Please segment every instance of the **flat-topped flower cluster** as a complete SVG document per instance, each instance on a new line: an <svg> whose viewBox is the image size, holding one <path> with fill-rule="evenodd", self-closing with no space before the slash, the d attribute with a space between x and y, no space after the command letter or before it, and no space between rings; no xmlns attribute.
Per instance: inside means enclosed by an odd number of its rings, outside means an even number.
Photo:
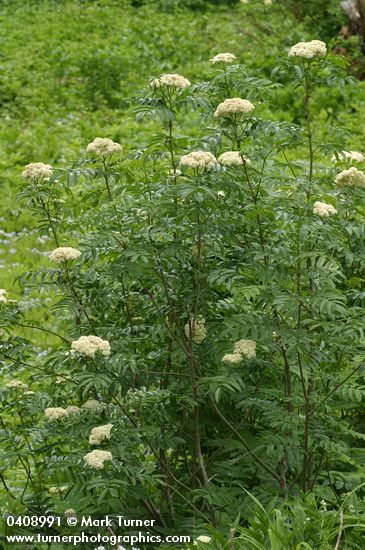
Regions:
<svg viewBox="0 0 365 550"><path fill-rule="evenodd" d="M232 63L236 60L236 56L230 53L226 52L227 53L222 53L215 55L212 59L211 57L210 61L212 64L223 63L228 64Z"/></svg>
<svg viewBox="0 0 365 550"><path fill-rule="evenodd" d="M248 165L250 164L250 160L239 152L237 151L228 151L221 154L218 158L218 163L224 166L239 166Z"/></svg>
<svg viewBox="0 0 365 550"><path fill-rule="evenodd" d="M115 153L120 153L123 151L123 147L118 143L108 138L104 138L96 137L93 141L87 145L86 151L102 158L105 158L111 156Z"/></svg>
<svg viewBox="0 0 365 550"><path fill-rule="evenodd" d="M56 263L60 263L68 261L72 261L77 259L81 256L81 252L78 250L74 248L70 247L58 247L52 251L50 255L50 259Z"/></svg>
<svg viewBox="0 0 365 550"><path fill-rule="evenodd" d="M191 82L184 77L178 74L174 73L175 74L164 74L159 77L151 81L151 86L156 88L167 87L180 89L184 90L191 86Z"/></svg>
<svg viewBox="0 0 365 550"><path fill-rule="evenodd" d="M215 157L212 153L205 151L195 151L181 157L180 161L180 165L183 167L195 169L200 170L210 170L214 169L217 164L217 161Z"/></svg>
<svg viewBox="0 0 365 550"><path fill-rule="evenodd" d="M227 354L223 357L222 361L226 363L236 364L242 362L244 358L249 359L254 359L256 356L256 347L257 345L255 341L250 339L242 339L234 343L233 353Z"/></svg>
<svg viewBox="0 0 365 550"><path fill-rule="evenodd" d="M345 187L360 188L365 186L365 174L361 171L354 167L348 169L341 172L336 176L335 181L338 187Z"/></svg>
<svg viewBox="0 0 365 550"><path fill-rule="evenodd" d="M29 163L25 168L21 175L22 179L26 179L34 181L47 180L52 176L53 170L52 166L41 162L34 163Z"/></svg>
<svg viewBox="0 0 365 550"><path fill-rule="evenodd" d="M191 319L187 324L186 322L184 329L186 337L189 338L191 337L193 342L197 344L201 344L205 340L207 333L205 325L206 321L203 317L200 316L195 319Z"/></svg>
<svg viewBox="0 0 365 550"><path fill-rule="evenodd" d="M255 106L249 100L236 97L237 98L229 98L220 103L217 108L214 114L214 117L228 117L232 115L247 115L253 112Z"/></svg>
<svg viewBox="0 0 365 550"><path fill-rule="evenodd" d="M96 449L88 453L84 456L84 460L87 465L94 469L104 469L105 462L112 461L112 453L108 451Z"/></svg>
<svg viewBox="0 0 365 550"><path fill-rule="evenodd" d="M326 43L322 41L318 40L314 40L307 42L300 42L294 45L290 50L288 55L291 57L299 57L307 59L312 59L315 57L322 57L326 55L327 51Z"/></svg>
<svg viewBox="0 0 365 550"><path fill-rule="evenodd" d="M81 336L76 340L72 342L71 346L71 350L84 356L92 358L98 353L106 357L110 356L111 352L111 347L109 341L101 339L100 337L93 335L87 336Z"/></svg>
<svg viewBox="0 0 365 550"><path fill-rule="evenodd" d="M6 289L0 289L0 303L2 303L6 304L8 302L8 298L7 297L8 293L7 293Z"/></svg>
<svg viewBox="0 0 365 550"><path fill-rule="evenodd" d="M329 217L329 216L337 214L338 212L336 208L333 205L318 201L315 201L313 209L313 213L318 215L321 217Z"/></svg>
<svg viewBox="0 0 365 550"><path fill-rule="evenodd" d="M97 445L106 440L110 439L111 435L111 431L113 427L113 424L109 424L103 425L92 428L89 438L89 444L92 445Z"/></svg>

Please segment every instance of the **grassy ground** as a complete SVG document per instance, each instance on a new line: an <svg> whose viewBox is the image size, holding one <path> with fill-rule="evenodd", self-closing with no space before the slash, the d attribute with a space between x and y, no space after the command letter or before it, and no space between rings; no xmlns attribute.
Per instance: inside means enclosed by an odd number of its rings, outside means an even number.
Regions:
<svg viewBox="0 0 365 550"><path fill-rule="evenodd" d="M23 167L30 162L40 161L63 167L83 155L85 146L96 136L109 137L129 148L145 146L155 129L153 124L137 124L134 113L135 97L151 76L166 72L179 72L194 82L202 81L210 75L209 57L219 52L226 51L234 53L240 62L246 63L253 76L269 76L279 57L284 56L290 45L301 39L321 37L308 35L293 17L279 6L266 6L259 0L233 6L212 6L204 10L166 10L155 4L132 7L127 3L109 0L95 2L77 0L21 2L15 0L2 4L0 12L1 67L0 76L0 156L2 201L0 207L0 287L11 289L16 276L41 264L49 251L47 236L40 238L33 234L34 221L16 199L16 190ZM355 128L364 109L361 103L364 96L364 86L360 83L346 93L336 92L329 101L327 92L319 93L317 101L321 110L319 122L332 119ZM279 110L267 114L280 120L295 120L301 111L300 99L287 94L279 96ZM31 318L41 318L43 297L22 295L24 307L32 309ZM188 116L183 130L199 139L192 116ZM349 147L361 149L363 136L356 126L357 133L356 144L349 135ZM339 102L342 109L341 119L337 120ZM20 292L15 284L13 291L16 296Z"/></svg>

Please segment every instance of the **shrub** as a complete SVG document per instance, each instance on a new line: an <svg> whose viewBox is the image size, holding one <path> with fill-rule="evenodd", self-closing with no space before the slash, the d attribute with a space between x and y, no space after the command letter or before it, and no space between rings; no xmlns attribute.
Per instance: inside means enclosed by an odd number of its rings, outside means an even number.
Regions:
<svg viewBox="0 0 365 550"><path fill-rule="evenodd" d="M355 490L363 480L360 424L363 413L363 215L364 175L361 154L343 153L343 143L317 143L312 99L319 85L342 83L343 61L325 50L325 44L316 42L296 47L274 72L286 71L301 101L306 123L304 128L260 116L269 97L275 98L276 83L249 76L242 65L213 64L211 81L195 85L176 73L153 78L136 108L139 122L152 115L161 122L161 130L144 149L135 151L105 138L95 139L83 157L67 169L38 164L25 168L19 197L38 220L40 234L51 234L55 244L47 268L23 274L19 283L40 293L51 293L60 318L59 327L33 326L5 292L1 301L2 359L11 383L3 389L3 463L9 468L22 468L21 486L11 487L5 471L2 480L14 510L24 509L36 514L63 514L71 508L79 515L129 514L135 517L147 513L157 521L161 532L191 527L192 517L198 533L212 526L223 531L239 514L238 541L256 537L259 547L266 547L273 523L295 545L303 542L284 513L291 517L300 512L288 500L304 493L314 495L310 505L317 511L323 498L343 505L347 497L343 493ZM60 346L39 354L31 340L19 337L19 325L53 333ZM185 110L193 110L207 124L200 142L181 133ZM254 536L249 525L256 522L247 511L246 487L260 503L258 513L268 506L266 525ZM348 548L358 548L357 528L347 521ZM336 541L340 532L334 528L327 536L328 544ZM313 533L313 545L322 539L320 523ZM18 371L29 390L11 378Z"/></svg>

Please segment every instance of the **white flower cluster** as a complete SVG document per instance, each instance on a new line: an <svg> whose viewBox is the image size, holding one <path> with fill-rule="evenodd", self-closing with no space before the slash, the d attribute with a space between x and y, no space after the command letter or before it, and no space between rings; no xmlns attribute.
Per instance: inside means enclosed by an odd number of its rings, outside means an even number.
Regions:
<svg viewBox="0 0 365 550"><path fill-rule="evenodd" d="M230 53L221 53L214 56L214 57L210 59L210 61L212 64L223 63L232 63L236 60L236 56Z"/></svg>
<svg viewBox="0 0 365 550"><path fill-rule="evenodd" d="M347 170L342 171L337 175L335 179L335 183L340 187L350 187L354 188L361 187L365 186L365 174L354 167L352 167Z"/></svg>
<svg viewBox="0 0 365 550"><path fill-rule="evenodd" d="M66 517L72 517L76 516L76 511L73 509L68 509L64 511L65 518Z"/></svg>
<svg viewBox="0 0 365 550"><path fill-rule="evenodd" d="M58 494L63 493L68 490L68 485L63 485L65 486L58 486L50 487L49 489L49 493L52 494Z"/></svg>
<svg viewBox="0 0 365 550"><path fill-rule="evenodd" d="M242 157L243 157L244 160L246 165L250 165L250 161L246 156L241 156L240 152L236 151L227 151L219 156L218 160L219 164L226 166L242 166L243 162Z"/></svg>
<svg viewBox="0 0 365 550"><path fill-rule="evenodd" d="M76 340L71 343L71 349L80 354L87 357L95 357L96 353L100 353L102 355L107 357L111 355L111 350L110 343L106 340L104 340L97 336L92 335L88 336L82 336Z"/></svg>
<svg viewBox="0 0 365 550"><path fill-rule="evenodd" d="M103 441L107 439L110 439L111 435L111 431L113 427L113 424L109 424L105 425L99 426L92 428L89 438L89 444L92 445L97 445L101 443Z"/></svg>
<svg viewBox="0 0 365 550"><path fill-rule="evenodd" d="M76 414L80 414L82 411L79 407L72 405L71 405L67 407L66 410L67 411L69 416Z"/></svg>
<svg viewBox="0 0 365 550"><path fill-rule="evenodd" d="M106 405L96 400L88 400L82 405L82 409L87 409L85 410L96 412L100 412L104 410L105 406Z"/></svg>
<svg viewBox="0 0 365 550"><path fill-rule="evenodd" d="M194 543L196 546L198 542L203 542L201 543L209 544L211 541L211 537L205 535L201 535L197 537L196 541L194 541Z"/></svg>
<svg viewBox="0 0 365 550"><path fill-rule="evenodd" d="M252 340L246 339L242 339L234 343L234 352L230 354L226 354L221 361L229 363L234 364L240 363L245 356L248 359L252 359L256 357L256 342Z"/></svg>
<svg viewBox="0 0 365 550"><path fill-rule="evenodd" d="M60 247L53 250L50 255L50 259L55 262L58 263L62 263L62 262L74 260L80 257L81 253L80 251L74 248L70 247Z"/></svg>
<svg viewBox="0 0 365 550"><path fill-rule="evenodd" d="M79 407L75 406L68 406L66 409L61 407L54 407L46 408L44 412L45 412L45 415L50 422L52 422L67 418L75 414L79 414L81 413L81 409Z"/></svg>
<svg viewBox="0 0 365 550"><path fill-rule="evenodd" d="M222 361L227 363L234 364L240 363L243 359L242 355L239 353L230 353L232 354L227 354L223 356Z"/></svg>
<svg viewBox="0 0 365 550"><path fill-rule="evenodd" d="M193 319L189 322L185 324L184 328L185 334L189 339L191 332L192 341L197 344L201 344L205 340L207 333L205 326L205 320L202 316L197 317L199 318Z"/></svg>
<svg viewBox="0 0 365 550"><path fill-rule="evenodd" d="M318 215L321 217L328 217L332 215L334 215L338 213L337 209L335 208L330 204L324 203L325 202L316 201L314 204L313 209L313 213Z"/></svg>
<svg viewBox="0 0 365 550"><path fill-rule="evenodd" d="M213 154L209 152L205 151L195 151L181 157L180 161L180 165L185 167L194 169L199 170L211 170L217 165L217 161Z"/></svg>
<svg viewBox="0 0 365 550"><path fill-rule="evenodd" d="M104 467L104 463L112 460L112 456L111 452L102 450L94 450L84 455L84 460L86 464L95 469L101 469Z"/></svg>
<svg viewBox="0 0 365 550"><path fill-rule="evenodd" d="M68 417L69 416L69 412L65 409L60 407L51 407L45 409L45 415L50 422L54 422Z"/></svg>
<svg viewBox="0 0 365 550"><path fill-rule="evenodd" d="M121 153L123 149L119 143L115 142L108 138L104 138L96 137L94 141L88 144L86 150L89 153L95 154L97 156L102 158L106 158L113 155L115 153Z"/></svg>
<svg viewBox="0 0 365 550"><path fill-rule="evenodd" d="M321 506L320 509L324 511L327 511L327 503L323 498L320 502Z"/></svg>
<svg viewBox="0 0 365 550"><path fill-rule="evenodd" d="M234 343L234 352L239 353L249 359L255 358L256 356L256 342L252 340L247 339L242 339Z"/></svg>
<svg viewBox="0 0 365 550"><path fill-rule="evenodd" d="M7 298L7 291L4 289L0 289L0 303L7 303L8 299Z"/></svg>
<svg viewBox="0 0 365 550"><path fill-rule="evenodd" d="M28 389L28 385L21 381L16 379L15 379L5 384L5 387L9 389L16 389L24 391Z"/></svg>
<svg viewBox="0 0 365 550"><path fill-rule="evenodd" d="M34 181L47 180L51 177L53 170L52 166L39 162L37 163L31 163L27 165L21 175L22 179L28 179Z"/></svg>
<svg viewBox="0 0 365 550"><path fill-rule="evenodd" d="M353 151L340 151L337 156L335 155L332 156L331 161L333 162L349 160L356 162L361 162L364 160L364 156L361 152Z"/></svg>
<svg viewBox="0 0 365 550"><path fill-rule="evenodd" d="M236 98L231 98L225 100L219 104L214 114L214 117L228 117L232 115L249 114L253 111L255 107L250 101L246 99Z"/></svg>
<svg viewBox="0 0 365 550"><path fill-rule="evenodd" d="M318 40L313 40L308 42L300 42L292 46L288 54L291 58L292 56L301 57L307 59L311 59L318 56L325 56L327 52L326 44L322 41Z"/></svg>
<svg viewBox="0 0 365 550"><path fill-rule="evenodd" d="M163 74L158 78L154 79L151 83L152 86L156 88L164 87L168 87L180 89L186 89L191 86L191 82L184 77L178 74Z"/></svg>

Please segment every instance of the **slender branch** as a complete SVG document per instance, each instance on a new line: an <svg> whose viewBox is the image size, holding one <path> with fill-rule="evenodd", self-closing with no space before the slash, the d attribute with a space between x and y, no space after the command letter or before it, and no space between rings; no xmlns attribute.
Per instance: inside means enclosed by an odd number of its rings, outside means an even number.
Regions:
<svg viewBox="0 0 365 550"><path fill-rule="evenodd" d="M288 398L288 404L287 406L289 414L293 411L292 403L291 398L292 400L292 394L291 373L290 366L286 347L282 342L280 346L283 357L284 363L284 368L285 390L285 397Z"/></svg>
<svg viewBox="0 0 365 550"><path fill-rule="evenodd" d="M165 325L166 328L173 339L184 352L184 353L188 353L188 351L183 341L180 341L180 340L172 330L169 324L166 320L164 315L156 301L155 297L153 295L143 283L140 279L140 281L143 288L143 289L150 298L152 302L160 316Z"/></svg>
<svg viewBox="0 0 365 550"><path fill-rule="evenodd" d="M115 395L113 398L133 426L139 433L141 437L146 443L159 463L164 467L165 471L168 475L170 477L187 492L191 490L187 486L174 476L173 472L168 468L168 466L161 461L159 454L154 447L147 436L140 431L137 424L126 410L118 399ZM165 482L169 487L171 489L175 492L197 513L206 521L209 522L209 518L206 516L177 489L170 485Z"/></svg>
<svg viewBox="0 0 365 550"><path fill-rule="evenodd" d="M47 333L51 334L59 338L65 342L69 344L71 342L70 341L61 335L51 330L40 327L37 326L24 324L16 322L13 322L14 325L24 328L26 328L34 330L38 330Z"/></svg>
<svg viewBox="0 0 365 550"><path fill-rule="evenodd" d="M65 268L64 272L66 275L66 280L69 286L70 291L73 296L76 303L76 306L80 307L86 318L92 330L95 335L97 334L95 328L87 311L76 291L76 290L71 280L71 279L68 268L67 263L65 263ZM77 309L78 314L79 313L79 309Z"/></svg>
<svg viewBox="0 0 365 550"><path fill-rule="evenodd" d="M342 509L339 514L340 522L339 530L337 540L336 545L334 550L338 550L340 549L340 545L343 529L344 516L344 512Z"/></svg>
<svg viewBox="0 0 365 550"><path fill-rule="evenodd" d="M238 431L230 422L221 412L217 406L214 400L213 396L210 396L210 400L216 413L237 437L252 456L255 461L261 466L261 468L272 476L280 483L280 478L274 470L264 462L256 455L254 450L251 449L249 445L244 438Z"/></svg>
<svg viewBox="0 0 365 550"><path fill-rule="evenodd" d="M319 404L318 404L312 409L311 414L312 415L327 401L330 396L334 393L361 368L365 365L364 364L360 364L360 365L353 369L349 375L345 377L342 381L335 385L333 389L321 400Z"/></svg>
<svg viewBox="0 0 365 550"><path fill-rule="evenodd" d="M235 528L231 528L230 530L229 541L229 550L235 550L235 544L234 540L235 534Z"/></svg>
<svg viewBox="0 0 365 550"><path fill-rule="evenodd" d="M105 159L102 159L103 170L103 174L106 187L108 195L109 200L111 201L112 199L112 195L110 186L109 181L108 173L107 171L107 167Z"/></svg>
<svg viewBox="0 0 365 550"><path fill-rule="evenodd" d="M54 239L56 246L59 247L59 242L56 230L53 223L51 216L48 209L43 200L41 196L40 195L39 200L48 220Z"/></svg>
<svg viewBox="0 0 365 550"><path fill-rule="evenodd" d="M2 472L0 470L0 479L3 485L5 490L10 497L15 500L16 500L16 498L12 493L6 482L5 477L4 477Z"/></svg>
<svg viewBox="0 0 365 550"><path fill-rule="evenodd" d="M3 357L13 362L13 363L28 367L29 368L43 372L50 375L57 376L66 380L67 381L75 384L78 385L78 382L76 382L72 379L64 375L56 373L47 369L42 368L35 365L32 365L24 362L18 359L16 359L4 353Z"/></svg>
<svg viewBox="0 0 365 550"><path fill-rule="evenodd" d="M247 164L246 160L243 155L240 155L242 160L244 171L246 178L250 191L254 205L255 205L256 208L258 203L258 199L257 195L254 190L247 168ZM261 217L259 213L257 211L256 215L257 223L258 223L260 242L262 247L264 250L264 234L263 230ZM265 255L264 259L265 263L266 265L268 261L268 260L267 256Z"/></svg>
<svg viewBox="0 0 365 550"><path fill-rule="evenodd" d="M176 178L176 163L174 155L173 142L173 123L171 119L170 119L168 123L168 143L171 160L171 163L175 180Z"/></svg>
<svg viewBox="0 0 365 550"><path fill-rule="evenodd" d="M311 98L310 91L310 85L308 73L309 72L305 71L305 100L306 120L308 141L309 151L309 185L307 193L307 197L309 198L311 193L311 185L313 177L314 156L313 145L313 140L311 124L311 119L310 102Z"/></svg>

